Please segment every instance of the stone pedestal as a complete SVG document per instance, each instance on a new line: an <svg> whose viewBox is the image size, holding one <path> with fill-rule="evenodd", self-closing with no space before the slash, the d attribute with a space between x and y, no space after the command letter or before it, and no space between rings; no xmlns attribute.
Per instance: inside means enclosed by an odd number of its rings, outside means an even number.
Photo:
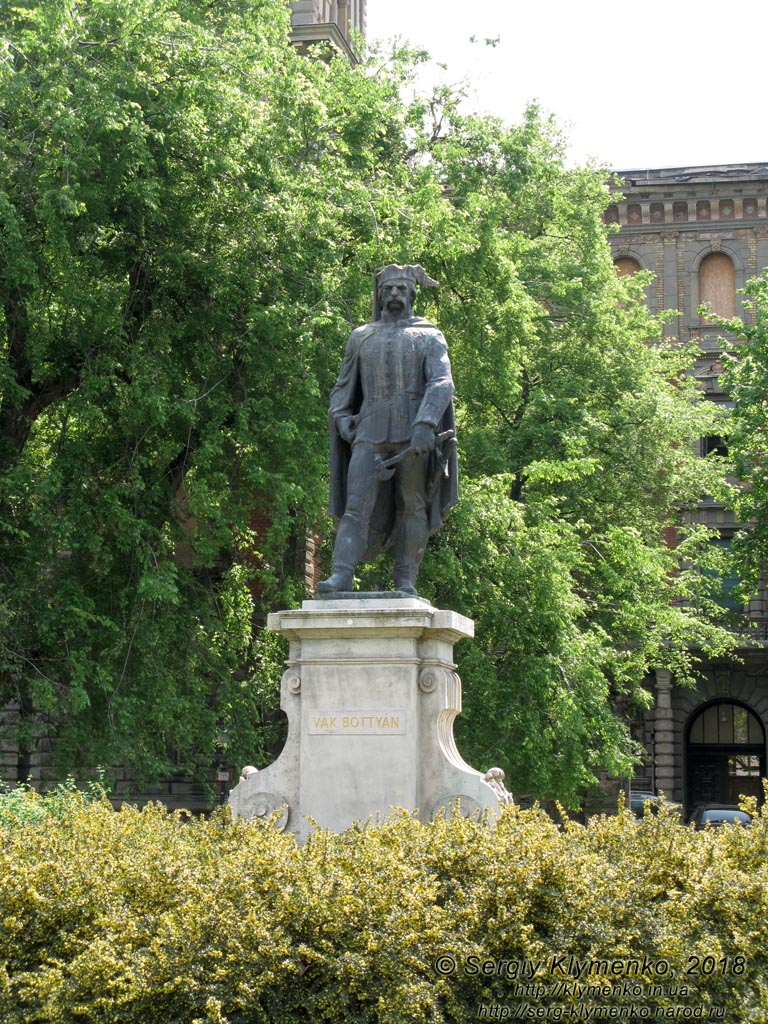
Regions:
<svg viewBox="0 0 768 1024"><path fill-rule="evenodd" d="M261 771L247 769L229 797L233 813L249 819L269 817L277 809L280 824L303 840L314 829L308 817L320 826L340 831L371 816L389 814L393 808L404 808L426 822L458 799L463 813L478 813L487 808L496 811L512 798L503 787L503 773L496 768L484 775L463 762L453 738L453 721L461 709L461 684L453 660L453 646L459 639L473 635L473 622L457 613L435 609L423 598L386 596L304 601L301 609L274 613L269 617L268 628L290 638L290 652L281 686L281 705L289 720L285 749L271 766Z"/></svg>

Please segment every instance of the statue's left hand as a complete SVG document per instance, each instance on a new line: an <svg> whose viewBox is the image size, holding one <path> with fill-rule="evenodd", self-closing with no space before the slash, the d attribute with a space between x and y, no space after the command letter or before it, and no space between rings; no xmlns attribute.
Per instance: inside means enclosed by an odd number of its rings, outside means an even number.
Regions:
<svg viewBox="0 0 768 1024"><path fill-rule="evenodd" d="M435 446L436 439L435 430L430 424L424 423L417 423L414 427L410 445L411 449L418 454L422 454L431 451Z"/></svg>

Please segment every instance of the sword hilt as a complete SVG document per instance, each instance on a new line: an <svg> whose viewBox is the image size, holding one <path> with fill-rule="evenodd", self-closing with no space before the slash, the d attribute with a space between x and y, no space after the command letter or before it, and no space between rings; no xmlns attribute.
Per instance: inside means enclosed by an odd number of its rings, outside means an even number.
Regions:
<svg viewBox="0 0 768 1024"><path fill-rule="evenodd" d="M409 447L383 461L377 453L375 459L377 478L383 480L390 479L394 473L397 465L407 457L417 454L412 447ZM455 443L456 439L455 431L452 428L436 435L434 448L440 448L447 442L451 441Z"/></svg>

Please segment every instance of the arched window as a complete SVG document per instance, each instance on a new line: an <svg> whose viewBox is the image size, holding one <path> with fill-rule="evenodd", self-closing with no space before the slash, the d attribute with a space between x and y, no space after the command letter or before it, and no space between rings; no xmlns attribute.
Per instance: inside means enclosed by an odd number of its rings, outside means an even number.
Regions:
<svg viewBox="0 0 768 1024"><path fill-rule="evenodd" d="M614 263L618 276L632 276L642 269L637 259L627 256L617 257Z"/></svg>
<svg viewBox="0 0 768 1024"><path fill-rule="evenodd" d="M711 253L702 260L699 269L699 300L702 305L706 305L717 315L728 318L736 315L736 288L735 269L732 260L725 253Z"/></svg>
<svg viewBox="0 0 768 1024"><path fill-rule="evenodd" d="M753 746L762 747L764 743L764 729L756 714L744 706L727 700L721 700L707 706L696 715L691 722L689 732L689 744L695 746L718 746L741 747Z"/></svg>

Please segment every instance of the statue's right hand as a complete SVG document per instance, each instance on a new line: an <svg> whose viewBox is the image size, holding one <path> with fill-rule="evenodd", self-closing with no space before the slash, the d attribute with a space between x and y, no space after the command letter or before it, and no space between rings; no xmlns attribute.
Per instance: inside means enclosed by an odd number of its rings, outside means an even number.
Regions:
<svg viewBox="0 0 768 1024"><path fill-rule="evenodd" d="M427 423L421 422L417 422L414 426L411 438L410 446L415 453L422 454L430 451L434 449L436 442L435 430L433 426Z"/></svg>
<svg viewBox="0 0 768 1024"><path fill-rule="evenodd" d="M356 418L352 416L344 416L338 418L336 422L337 429L341 437L350 444L354 441L356 432Z"/></svg>

